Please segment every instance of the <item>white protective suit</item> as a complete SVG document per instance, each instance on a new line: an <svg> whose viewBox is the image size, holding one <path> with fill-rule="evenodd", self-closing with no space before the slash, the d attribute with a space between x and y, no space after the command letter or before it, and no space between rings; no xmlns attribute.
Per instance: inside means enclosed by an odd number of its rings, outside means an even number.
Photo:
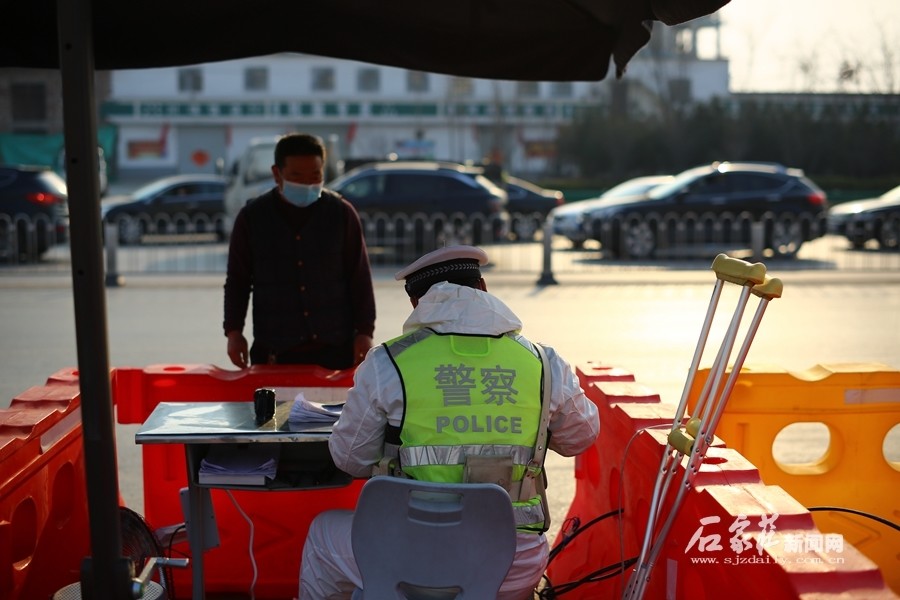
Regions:
<svg viewBox="0 0 900 600"><path fill-rule="evenodd" d="M400 380L384 346L371 348L366 358L358 367L345 406L329 440L330 452L338 468L356 477L365 478L371 476L373 466L382 458L385 425L399 426L403 410L403 394ZM362 582L352 554L350 538L352 511L333 510L319 514L311 524L303 551L300 579L300 600L347 599ZM523 324L508 307L490 293L442 281L432 286L420 300L402 328L404 333L427 327L441 333L496 335L521 330ZM564 456L574 456L589 448L599 434L599 418L595 405L586 398L571 367L551 348L545 346L552 371L549 448ZM519 600L530 598L547 565L549 549L545 534L518 533L517 554L497 598L504 600Z"/></svg>

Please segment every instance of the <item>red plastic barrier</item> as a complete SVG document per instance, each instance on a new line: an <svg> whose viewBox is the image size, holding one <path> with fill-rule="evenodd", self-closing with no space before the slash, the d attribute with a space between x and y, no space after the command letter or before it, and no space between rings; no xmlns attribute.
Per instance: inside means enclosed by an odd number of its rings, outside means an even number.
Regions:
<svg viewBox="0 0 900 600"><path fill-rule="evenodd" d="M13 399L9 408L0 410L0 598L7 600L29 600L50 598L55 591L79 579L82 559L91 553L84 469L80 403L77 375L72 378L49 379L47 385L32 387Z"/></svg>
<svg viewBox="0 0 900 600"><path fill-rule="evenodd" d="M698 474L652 572L645 599L677 598L738 600L820 598L863 599L898 598L886 585L875 564L846 542L836 551L836 540L824 536L816 528L808 510L779 487L764 485L755 466L717 440ZM604 373L593 366L576 370L587 395L599 408L602 432L595 446L576 461L576 494L555 546L568 542L549 565L547 575L554 588L581 579L606 566L613 565L639 554L659 463L676 407L664 404L643 386L604 380ZM623 576L577 586L564 597L590 599L620 597L630 571ZM573 525L576 520L584 527L594 518L624 505L624 519L608 518L573 536ZM674 497L669 495L662 514ZM659 429L641 429L658 424Z"/></svg>
<svg viewBox="0 0 900 600"><path fill-rule="evenodd" d="M352 372L333 377L333 372L312 366L255 366L245 371L225 371L213 365L190 365L155 365L144 368L116 368L113 373L113 391L119 423L143 423L159 402L202 402L251 401L254 390L260 387L351 387ZM347 487L314 491L230 491L234 498L254 524L254 554L258 570L257 584L254 589L256 598L294 598L298 590L301 552L310 521L321 511L333 508L351 509L355 507L362 480ZM221 545L205 553L204 572L207 592L248 592L253 576L249 552L249 527L224 490L212 489L211 493ZM187 486L184 446L178 444L142 445L145 518L155 528L184 522L178 490ZM177 590L190 590L191 572L191 568L174 571ZM187 543L175 545L175 553L189 554Z"/></svg>

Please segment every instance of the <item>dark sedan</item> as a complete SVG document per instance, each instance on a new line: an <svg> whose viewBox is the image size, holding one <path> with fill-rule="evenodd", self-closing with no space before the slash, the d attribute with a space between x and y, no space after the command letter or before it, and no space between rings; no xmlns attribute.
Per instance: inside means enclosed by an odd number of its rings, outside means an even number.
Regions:
<svg viewBox="0 0 900 600"><path fill-rule="evenodd" d="M829 233L845 236L856 250L863 248L869 240L876 240L881 249L900 249L900 186L897 186L879 197L843 203L832 207L828 214L828 227Z"/></svg>
<svg viewBox="0 0 900 600"><path fill-rule="evenodd" d="M346 198L358 211L367 233L369 246L412 245L416 253L447 243L464 241L477 244L500 241L508 235L510 217L507 211L507 194L483 175L481 169L448 162L414 161L370 163L354 169L325 185Z"/></svg>
<svg viewBox="0 0 900 600"><path fill-rule="evenodd" d="M530 240L541 227L550 211L566 202L563 192L559 190L544 188L525 180L514 177L506 177L505 184L508 197L508 207L511 217L511 235L518 240Z"/></svg>
<svg viewBox="0 0 900 600"><path fill-rule="evenodd" d="M828 205L825 193L799 170L772 163L722 162L690 169L679 174L669 183L661 185L644 194L622 198L586 212L584 218L590 237L599 241L605 253L612 256L641 259L664 253L713 255L721 251L759 247L777 257L794 257L804 242L823 236Z"/></svg>
<svg viewBox="0 0 900 600"><path fill-rule="evenodd" d="M120 244L135 244L153 240L162 240L173 235L181 236L187 234L212 235L221 240L227 237L225 222L224 201L226 178L210 174L192 174L166 177L152 182L127 195L111 196L101 202L101 214L104 222L117 224Z"/></svg>

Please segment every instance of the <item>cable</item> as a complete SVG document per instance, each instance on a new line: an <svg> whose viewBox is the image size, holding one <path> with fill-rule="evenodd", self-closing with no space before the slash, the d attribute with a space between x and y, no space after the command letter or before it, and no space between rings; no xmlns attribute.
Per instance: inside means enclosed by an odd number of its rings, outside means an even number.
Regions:
<svg viewBox="0 0 900 600"><path fill-rule="evenodd" d="M183 522L175 529L169 537L167 546L166 551L166 556L171 556L173 552L174 539L179 531L184 530L186 531L186 526ZM183 556L188 556L184 553L178 552Z"/></svg>
<svg viewBox="0 0 900 600"><path fill-rule="evenodd" d="M619 488L618 493L619 507L624 505L625 474L627 462L627 456L630 450L632 444L639 434L650 429L661 429L674 427L672 423L664 423L640 428L632 434L625 446L620 464ZM621 510L617 521L619 528L619 538L620 560L623 565L626 561L625 558L624 535L624 510ZM622 596L617 588L616 597Z"/></svg>
<svg viewBox="0 0 900 600"><path fill-rule="evenodd" d="M612 516L617 516L619 536L620 561L593 572L578 580L554 586L545 573L542 578L546 583L545 587L536 593L540 599L551 599L572 590L583 584L597 582L623 574L625 570L637 562L637 556L625 560L623 508L617 508L591 520L581 527L580 518L576 516L566 520L559 534L564 536L563 541L556 545L549 553L548 564L579 535L594 525ZM625 447L620 465L619 498L619 506L624 505L624 488L626 459L632 443L640 433L648 429L671 428L672 423L665 423L641 428L633 433ZM567 533L566 524L572 524L572 533Z"/></svg>
<svg viewBox="0 0 900 600"><path fill-rule="evenodd" d="M895 530L900 531L900 525L899 525L879 516L859 510L842 507L826 506L816 506L814 507L808 507L807 510L811 512L822 511L829 511L844 512L868 518L887 526Z"/></svg>
<svg viewBox="0 0 900 600"><path fill-rule="evenodd" d="M175 529L169 537L167 546L165 556L171 558L173 555L174 549L173 551L174 540L179 531L184 530L186 531L186 524L182 523L177 527ZM174 576L170 576L168 594L171 600L177 600L177 597L174 582ZM183 557L188 557L187 553L180 552L176 552Z"/></svg>
<svg viewBox="0 0 900 600"><path fill-rule="evenodd" d="M545 587L537 592L538 597L544 599L551 599L587 583L599 582L620 574L629 566L637 560L632 558L630 564L626 561L604 567L576 581L554 586L545 573L542 578L546 583ZM563 540L551 550L548 561L548 565L555 557L577 537L582 533L588 530L594 525L610 517L619 515L622 511L619 509L615 509L593 519L583 526L580 525L580 520L577 516L567 520L566 523L572 523L573 529L571 534L565 534L565 523L561 534L565 536Z"/></svg>
<svg viewBox="0 0 900 600"><path fill-rule="evenodd" d="M574 521L574 528L572 533L568 535L558 544L551 550L549 555L548 564L573 540L579 535L594 525L610 517L615 516L621 513L621 509L617 509L599 516L593 519L583 526L580 526L580 520L577 516L566 521Z"/></svg>
<svg viewBox="0 0 900 600"><path fill-rule="evenodd" d="M548 583L544 588L537 592L537 596L543 600L551 600L571 591L584 584L589 583L596 583L622 574L628 568L637 562L637 557L633 557L621 563L616 563L606 566L587 575L578 580L557 585L553 585L545 575L544 578Z"/></svg>
<svg viewBox="0 0 900 600"><path fill-rule="evenodd" d="M249 557L252 565L253 575L250 585L249 594L250 592L250 600L255 600L255 595L254 590L258 575L258 571L253 550L254 528L253 522L239 505L229 489L225 489L225 491L237 510L249 525Z"/></svg>

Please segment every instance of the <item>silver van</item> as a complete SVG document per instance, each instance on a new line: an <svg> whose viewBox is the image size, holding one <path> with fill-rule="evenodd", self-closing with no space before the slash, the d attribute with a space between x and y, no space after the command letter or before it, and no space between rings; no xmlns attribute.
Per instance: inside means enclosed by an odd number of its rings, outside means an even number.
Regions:
<svg viewBox="0 0 900 600"><path fill-rule="evenodd" d="M275 185L271 169L274 162L274 152L278 136L252 138L247 147L241 155L235 162L227 175L228 179L224 200L224 204L226 216L226 227L229 235L237 214L247 201L269 190Z"/></svg>

